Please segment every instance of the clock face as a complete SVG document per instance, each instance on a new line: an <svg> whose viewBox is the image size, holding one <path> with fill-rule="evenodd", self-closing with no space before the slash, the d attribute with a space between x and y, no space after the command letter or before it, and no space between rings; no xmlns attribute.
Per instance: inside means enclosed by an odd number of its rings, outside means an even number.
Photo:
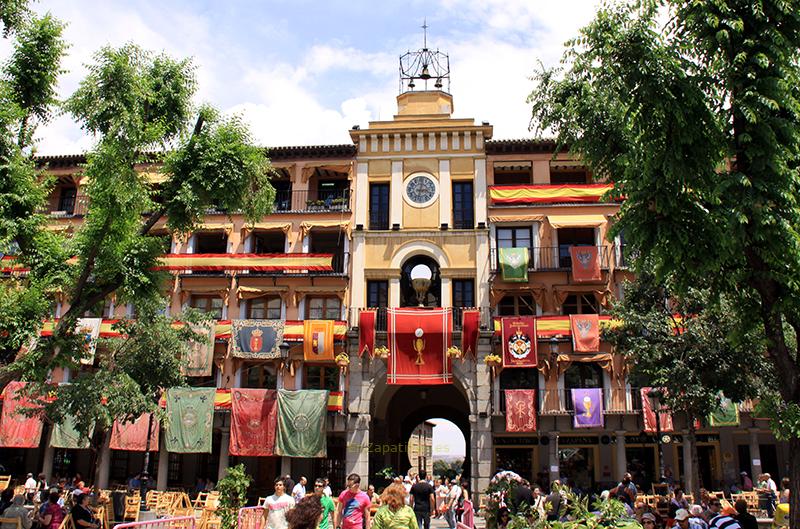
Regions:
<svg viewBox="0 0 800 529"><path fill-rule="evenodd" d="M417 205L426 205L434 199L437 191L437 186L433 180L427 176L423 175L417 175L408 180L406 186L406 196L411 202Z"/></svg>

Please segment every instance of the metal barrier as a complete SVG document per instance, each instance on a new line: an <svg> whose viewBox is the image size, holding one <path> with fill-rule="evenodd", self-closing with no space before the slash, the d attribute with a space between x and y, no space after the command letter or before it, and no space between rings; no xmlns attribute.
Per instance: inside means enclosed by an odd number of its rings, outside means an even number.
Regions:
<svg viewBox="0 0 800 529"><path fill-rule="evenodd" d="M196 524L196 520L194 516L182 516L178 517L170 517L151 520L125 523L116 525L114 529L195 529Z"/></svg>
<svg viewBox="0 0 800 529"><path fill-rule="evenodd" d="M238 518L237 529L265 529L264 507L257 506L255 507L246 507L239 509Z"/></svg>

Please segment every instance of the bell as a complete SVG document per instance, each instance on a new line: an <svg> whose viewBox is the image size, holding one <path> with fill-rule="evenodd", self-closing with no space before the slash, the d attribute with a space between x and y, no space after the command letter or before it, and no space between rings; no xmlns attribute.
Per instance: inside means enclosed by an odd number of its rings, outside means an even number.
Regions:
<svg viewBox="0 0 800 529"><path fill-rule="evenodd" d="M421 75L420 73L420 78L424 80L427 80L431 78L427 65L423 65L423 69Z"/></svg>
<svg viewBox="0 0 800 529"><path fill-rule="evenodd" d="M442 82L441 78L437 78L436 83L435 81L434 87L437 89L441 89L443 85Z"/></svg>
<svg viewBox="0 0 800 529"><path fill-rule="evenodd" d="M409 82L408 87L409 89L413 90L415 86L413 79L412 78Z"/></svg>

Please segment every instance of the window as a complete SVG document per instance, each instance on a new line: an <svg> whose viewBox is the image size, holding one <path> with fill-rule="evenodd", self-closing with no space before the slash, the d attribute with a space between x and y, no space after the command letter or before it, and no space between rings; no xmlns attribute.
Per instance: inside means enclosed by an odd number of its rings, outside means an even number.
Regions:
<svg viewBox="0 0 800 529"><path fill-rule="evenodd" d="M457 229L470 229L474 227L474 201L473 184L470 180L463 182L453 182L453 227Z"/></svg>
<svg viewBox="0 0 800 529"><path fill-rule="evenodd" d="M193 253L200 254L222 254L227 253L227 236L223 233L218 232L216 233L196 233L194 236L194 249Z"/></svg>
<svg viewBox="0 0 800 529"><path fill-rule="evenodd" d="M497 228L497 248L518 248L523 247L530 248L532 243L532 231L531 227L513 227L509 228Z"/></svg>
<svg viewBox="0 0 800 529"><path fill-rule="evenodd" d="M346 201L348 196L348 180L328 180L326 181L319 181L317 191L318 200L323 201L326 207L343 206L347 205ZM335 209L345 209L345 207L338 207Z"/></svg>
<svg viewBox="0 0 800 529"><path fill-rule="evenodd" d="M338 367L334 366L319 366L307 365L305 369L304 383L305 389L316 389L334 391L339 391L339 375L340 371Z"/></svg>
<svg viewBox="0 0 800 529"><path fill-rule="evenodd" d="M566 389L581 388L603 388L603 379L602 370L596 363L576 362L571 364L564 374L564 385Z"/></svg>
<svg viewBox="0 0 800 529"><path fill-rule="evenodd" d="M333 254L332 266L335 273L343 273L345 268L344 247L344 234L340 231L330 232L332 231L312 231L310 235L310 253L322 253Z"/></svg>
<svg viewBox="0 0 800 529"><path fill-rule="evenodd" d="M388 307L388 281L384 280L367 281L367 307L374 308L381 308Z"/></svg>
<svg viewBox="0 0 800 529"><path fill-rule="evenodd" d="M493 168L494 170L494 185L530 185L532 182L533 170L531 161L521 161L519 162L509 162L495 163Z"/></svg>
<svg viewBox="0 0 800 529"><path fill-rule="evenodd" d="M338 320L341 316L341 300L337 297L313 297L311 298L307 298L307 318L320 320L323 319Z"/></svg>
<svg viewBox="0 0 800 529"><path fill-rule="evenodd" d="M282 254L286 252L286 237L283 231L266 231L254 232L252 236L253 238L253 253L260 254L266 254L275 253Z"/></svg>
<svg viewBox="0 0 800 529"><path fill-rule="evenodd" d="M370 184L370 200L369 209L370 213L369 222L369 230L385 230L389 229L389 192L390 188L389 184Z"/></svg>
<svg viewBox="0 0 800 529"><path fill-rule="evenodd" d="M262 363L246 363L243 367L242 379L243 387L248 388L256 388L273 389L277 388L277 374L274 366Z"/></svg>
<svg viewBox="0 0 800 529"><path fill-rule="evenodd" d="M555 185L586 184L590 181L586 170L555 170L551 169L550 176L550 184Z"/></svg>
<svg viewBox="0 0 800 529"><path fill-rule="evenodd" d="M278 212L285 211L290 211L292 208L292 187L291 182L287 179L283 179L279 180L274 180L271 182L276 192L274 211Z"/></svg>
<svg viewBox="0 0 800 529"><path fill-rule="evenodd" d="M472 279L455 279L452 282L453 296L452 307L475 307L474 282Z"/></svg>
<svg viewBox="0 0 800 529"><path fill-rule="evenodd" d="M57 211L63 211L70 215L74 213L76 201L77 191L75 187L70 186L68 187L62 187L60 193Z"/></svg>
<svg viewBox="0 0 800 529"><path fill-rule="evenodd" d="M266 296L248 300L246 313L248 319L281 319L282 299L278 296Z"/></svg>
<svg viewBox="0 0 800 529"><path fill-rule="evenodd" d="M498 316L532 316L536 314L536 304L532 296L528 295L505 295L500 301L497 306L497 310Z"/></svg>
<svg viewBox="0 0 800 529"><path fill-rule="evenodd" d="M211 314L214 319L222 319L223 315L223 300L221 297L214 295L191 295L189 306L207 314Z"/></svg>
<svg viewBox="0 0 800 529"><path fill-rule="evenodd" d="M559 259L558 268L571 268L570 246L595 246L595 228L559 228L557 232Z"/></svg>
<svg viewBox="0 0 800 529"><path fill-rule="evenodd" d="M564 315L577 314L598 314L600 311L599 303L593 294L572 294L567 296L563 304L561 313Z"/></svg>

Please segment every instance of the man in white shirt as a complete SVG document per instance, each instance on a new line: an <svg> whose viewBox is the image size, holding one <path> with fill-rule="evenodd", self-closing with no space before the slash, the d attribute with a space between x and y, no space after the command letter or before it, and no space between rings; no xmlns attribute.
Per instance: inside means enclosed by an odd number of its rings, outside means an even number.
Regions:
<svg viewBox="0 0 800 529"><path fill-rule="evenodd" d="M328 477L324 478L324 483L323 494L324 494L329 497L332 497L332 490L329 483L329 479L327 478Z"/></svg>
<svg viewBox="0 0 800 529"><path fill-rule="evenodd" d="M34 478L32 473L28 473L27 478L24 485L25 489L25 499L27 503L32 503L37 489L37 482Z"/></svg>
<svg viewBox="0 0 800 529"><path fill-rule="evenodd" d="M298 483L294 487L292 491L292 496L296 503L300 501L306 494L306 490L307 478L304 476L300 476Z"/></svg>
<svg viewBox="0 0 800 529"><path fill-rule="evenodd" d="M288 523L286 517L286 513L295 506L295 502L293 498L285 493L285 487L283 478L277 477L274 483L274 494L266 498L263 506L265 510L266 525L267 529L288 529Z"/></svg>
<svg viewBox="0 0 800 529"><path fill-rule="evenodd" d="M457 481L458 480L453 479L450 484L450 488L446 499L445 506L446 510L445 515L445 519L450 529L455 529L457 525L456 518L456 510L458 507L459 499L462 493L462 490Z"/></svg>

